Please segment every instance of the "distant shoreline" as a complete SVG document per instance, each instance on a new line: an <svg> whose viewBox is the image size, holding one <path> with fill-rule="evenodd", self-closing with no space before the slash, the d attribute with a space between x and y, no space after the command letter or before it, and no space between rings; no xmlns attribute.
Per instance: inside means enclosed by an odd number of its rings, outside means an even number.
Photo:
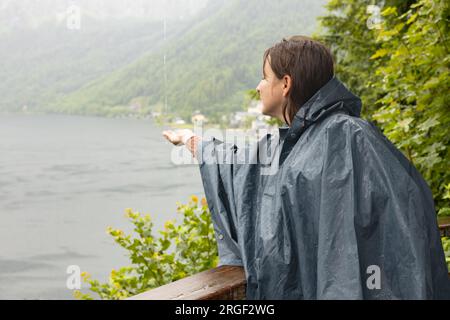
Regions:
<svg viewBox="0 0 450 320"><path fill-rule="evenodd" d="M55 112L35 111L0 111L0 116L9 116L13 115L22 116L33 116L38 115L43 116L47 115L64 116L86 117L90 117L108 119L128 119L144 121L151 121L155 126L163 128L169 127L175 129L194 129L194 124L190 123L181 124L168 122L162 122L157 120L150 115L144 116L137 116L132 114L120 116L110 116L94 114L80 114L76 113L72 114ZM252 131L252 129L240 128L233 128L229 127L221 128L219 124L206 123L201 127L206 130L210 129L227 130L239 132Z"/></svg>

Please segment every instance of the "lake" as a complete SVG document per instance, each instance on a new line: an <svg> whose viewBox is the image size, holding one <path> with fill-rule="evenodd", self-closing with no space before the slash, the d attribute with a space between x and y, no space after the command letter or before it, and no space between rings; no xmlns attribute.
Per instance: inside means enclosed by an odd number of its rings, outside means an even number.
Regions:
<svg viewBox="0 0 450 320"><path fill-rule="evenodd" d="M108 225L129 232L133 228L124 216L125 208L152 215L156 230L161 228L166 220L176 218L176 202L187 202L191 194L200 197L204 194L199 171L197 165L176 165L172 163L170 155L173 146L162 137L161 131L168 128L157 127L149 120L125 119L55 115L0 115L0 299L73 299L71 290L66 287L68 265L77 265L96 279L106 281L111 270L129 264L125 250L118 246L106 232ZM83 284L82 291L87 293L88 284Z"/></svg>

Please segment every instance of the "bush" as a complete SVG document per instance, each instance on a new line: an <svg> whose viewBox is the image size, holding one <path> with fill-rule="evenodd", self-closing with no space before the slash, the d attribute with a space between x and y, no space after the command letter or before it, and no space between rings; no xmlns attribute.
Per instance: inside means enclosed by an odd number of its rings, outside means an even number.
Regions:
<svg viewBox="0 0 450 320"><path fill-rule="evenodd" d="M445 258L449 272L450 272L450 238L448 237L442 237L442 243L445 255Z"/></svg>
<svg viewBox="0 0 450 320"><path fill-rule="evenodd" d="M384 133L408 158L418 169L431 187L436 207L441 216L450 214L448 187L450 183L450 132L449 91L450 87L448 26L449 2L442 0L423 0L411 1L387 0L379 15L380 23L377 28L368 28L368 1L342 0L330 0L327 5L328 13L320 19L323 29L318 36L330 46L336 58L337 74L363 100L363 111L368 120L374 120Z"/></svg>
<svg viewBox="0 0 450 320"><path fill-rule="evenodd" d="M112 269L108 283L101 283L97 280L92 279L87 272L82 272L82 280L90 285L90 291L97 293L101 299L122 299L197 273L217 266L218 262L217 244L215 239L211 216L204 197L199 204L198 197L192 196L188 204L178 204L177 212L182 215L183 222L178 225L175 220L170 220L165 223L164 230L159 231L160 236L156 237L153 232L153 224L150 215L143 215L130 209L126 209L126 216L134 226L135 237L126 234L121 230L108 227L107 233L114 237L115 242L127 251L131 262L130 266L123 267L118 270ZM73 294L76 299L93 300L92 296L77 290Z"/></svg>

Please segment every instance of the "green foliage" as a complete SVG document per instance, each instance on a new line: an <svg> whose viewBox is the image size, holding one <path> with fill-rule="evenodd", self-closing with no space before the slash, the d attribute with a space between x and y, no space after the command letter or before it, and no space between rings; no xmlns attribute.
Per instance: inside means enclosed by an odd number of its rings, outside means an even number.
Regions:
<svg viewBox="0 0 450 320"><path fill-rule="evenodd" d="M284 122L277 118L273 117L269 118L271 119L266 120L266 123L270 126L279 127L283 126Z"/></svg>
<svg viewBox="0 0 450 320"><path fill-rule="evenodd" d="M182 223L177 225L175 220L168 220L164 226L164 230L160 231L158 237L154 235L152 221L150 215L143 215L130 209L126 209L126 216L134 226L135 237L126 234L121 230L108 227L107 231L114 239L116 243L126 250L132 265L111 271L108 283L101 283L97 280L92 279L88 273L82 272L82 280L90 285L90 290L95 293L102 299L123 299L202 271L216 267L218 262L218 252L210 213L204 198L199 202L197 197L192 196L188 204L178 204L177 212L182 216ZM75 291L74 296L79 299L94 299L90 294L85 294L79 291Z"/></svg>
<svg viewBox="0 0 450 320"><path fill-rule="evenodd" d="M372 1L340 0L332 0L327 4L328 14L321 18L322 31L315 36L325 41L331 46L337 61L337 74L356 93L361 96L363 103L363 114L382 128L384 133L408 158L417 167L432 189L437 210L441 216L450 213L448 189L450 181L450 124L449 95L450 89L448 39L449 2L444 0L395 1L385 1L385 5L380 11L381 23L374 29L368 28L367 21L371 15L367 12L368 5L377 3Z"/></svg>
<svg viewBox="0 0 450 320"><path fill-rule="evenodd" d="M398 146L417 167L431 186L438 209L448 206L448 199L444 199L445 183L450 182L450 95L450 88L448 40L445 36L448 32L448 23L449 5L448 1L421 0L417 2L401 15L396 15L396 10L384 9L385 22L377 33L377 42L386 53L382 56L372 58L382 60L375 72L381 78L380 87L383 93L379 101L381 106L374 115L374 119L382 125L385 135Z"/></svg>
<svg viewBox="0 0 450 320"><path fill-rule="evenodd" d="M450 238L448 237L443 237L441 238L444 251L445 254L445 258L449 272L450 272Z"/></svg>
<svg viewBox="0 0 450 320"><path fill-rule="evenodd" d="M443 193L442 199L446 201L450 201L450 183L445 186L444 185L445 190L444 195ZM441 208L438 213L439 216L450 216L450 206L445 206Z"/></svg>

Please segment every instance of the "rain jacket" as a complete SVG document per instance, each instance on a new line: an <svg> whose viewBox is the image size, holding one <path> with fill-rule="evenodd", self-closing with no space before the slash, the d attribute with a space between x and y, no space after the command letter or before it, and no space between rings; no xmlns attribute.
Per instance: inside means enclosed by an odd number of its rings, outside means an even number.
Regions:
<svg viewBox="0 0 450 320"><path fill-rule="evenodd" d="M200 142L196 154L207 201L211 214L218 246L220 265L243 265L247 282L247 299L449 299L450 285L431 191L417 170L393 144L372 124L360 118L361 101L344 86L337 78L333 78L299 109L290 127L281 127L277 134L268 134L257 142L257 146L239 148L236 144L223 142L214 137ZM259 158L262 149L276 145L265 164L237 161L240 157Z"/></svg>

